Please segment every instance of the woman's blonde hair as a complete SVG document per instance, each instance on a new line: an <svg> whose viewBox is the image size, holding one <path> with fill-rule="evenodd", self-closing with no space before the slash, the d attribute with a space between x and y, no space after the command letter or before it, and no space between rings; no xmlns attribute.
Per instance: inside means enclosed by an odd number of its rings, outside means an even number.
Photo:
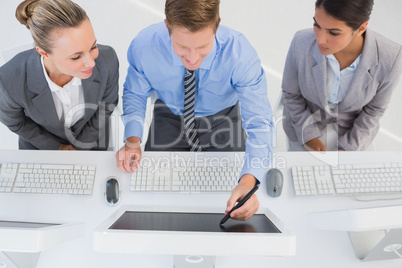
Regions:
<svg viewBox="0 0 402 268"><path fill-rule="evenodd" d="M48 53L52 53L54 38L52 35L55 29L60 29L80 26L79 25L85 20L89 18L86 13L80 6L69 0L25 0L17 7L15 15L18 21L29 29L36 45Z"/></svg>

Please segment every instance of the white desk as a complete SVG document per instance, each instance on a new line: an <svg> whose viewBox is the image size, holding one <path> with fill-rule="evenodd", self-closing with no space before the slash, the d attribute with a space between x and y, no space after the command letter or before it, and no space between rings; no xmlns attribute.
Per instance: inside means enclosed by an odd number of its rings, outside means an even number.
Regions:
<svg viewBox="0 0 402 268"><path fill-rule="evenodd" d="M127 204L156 205L182 204L193 205L220 205L224 211L229 194L189 194L157 193L135 193L128 190L130 175L125 174L116 167L114 152L69 152L47 151L0 151L0 162L36 162L93 164L97 166L96 177L93 194L89 196L75 196L24 194L0 194L0 219L51 222L85 222L86 230L85 237L61 245L55 248L42 252L38 264L38 268L71 267L87 268L92 267L142 267L146 268L172 267L172 256L162 256L119 254L105 254L93 251L93 230L104 220L122 205ZM296 256L292 257L266 258L242 257L230 258L217 256L216 268L257 267L308 267L312 268L333 267L374 268L381 267L394 268L402 266L402 259L367 262L362 262L356 258L347 232L317 230L309 227L306 216L307 212L401 204L402 200L366 202L357 202L348 197L295 197L290 176L290 166L295 165L321 164L319 160L311 153L277 153L273 165L284 172L285 182L282 194L279 198L271 198L266 193L264 180L257 194L261 205L268 208L281 219L296 236ZM334 161L338 160L342 163L357 163L389 161L402 161L402 153L392 152L335 152L325 154ZM122 193L120 203L113 207L107 205L104 199L105 178L112 175L119 179Z"/></svg>

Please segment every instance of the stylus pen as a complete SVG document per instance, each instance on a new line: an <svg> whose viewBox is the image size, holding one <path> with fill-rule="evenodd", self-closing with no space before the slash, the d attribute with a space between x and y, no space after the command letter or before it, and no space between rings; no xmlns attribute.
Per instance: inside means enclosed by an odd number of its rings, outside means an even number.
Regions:
<svg viewBox="0 0 402 268"><path fill-rule="evenodd" d="M256 184L250 192L246 194L246 196L237 203L223 218L220 223L220 225L224 224L230 217L230 214L235 210L242 206L258 189L259 188L259 184Z"/></svg>

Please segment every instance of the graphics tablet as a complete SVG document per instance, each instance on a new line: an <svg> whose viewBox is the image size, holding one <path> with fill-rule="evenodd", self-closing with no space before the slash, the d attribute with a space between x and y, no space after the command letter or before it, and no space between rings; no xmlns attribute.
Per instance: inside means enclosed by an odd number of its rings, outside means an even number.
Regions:
<svg viewBox="0 0 402 268"><path fill-rule="evenodd" d="M246 222L229 219L223 226L219 224L224 215L221 208L207 207L202 208L178 207L174 208L162 207L157 208L153 207L126 206L121 208L107 219L95 230L94 241L95 250L104 252L150 254L185 255L191 254L204 255L230 255L287 256L295 254L295 236L288 231L275 215L267 209L262 209Z"/></svg>

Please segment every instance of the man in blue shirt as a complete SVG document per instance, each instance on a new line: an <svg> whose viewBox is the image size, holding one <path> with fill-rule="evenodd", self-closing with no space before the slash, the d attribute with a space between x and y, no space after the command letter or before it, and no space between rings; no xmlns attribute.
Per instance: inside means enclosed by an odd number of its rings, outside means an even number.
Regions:
<svg viewBox="0 0 402 268"><path fill-rule="evenodd" d="M167 0L165 6L166 19L164 23L152 25L140 32L130 45L128 52L129 69L124 86L123 99L124 113L122 117L125 127L125 146L116 154L117 166L126 172L134 172L139 163L141 156L140 142L142 138L147 99L155 91L158 99L155 104L154 116L145 150L230 151L246 149L245 160L239 181L227 203L226 213L261 180L270 160L273 125L271 119L272 113L267 97L267 85L265 75L256 51L243 35L227 27L220 25L219 8L219 0ZM247 220L258 210L259 202L254 194L242 207L231 212L231 219ZM244 129L248 135L245 141Z"/></svg>

